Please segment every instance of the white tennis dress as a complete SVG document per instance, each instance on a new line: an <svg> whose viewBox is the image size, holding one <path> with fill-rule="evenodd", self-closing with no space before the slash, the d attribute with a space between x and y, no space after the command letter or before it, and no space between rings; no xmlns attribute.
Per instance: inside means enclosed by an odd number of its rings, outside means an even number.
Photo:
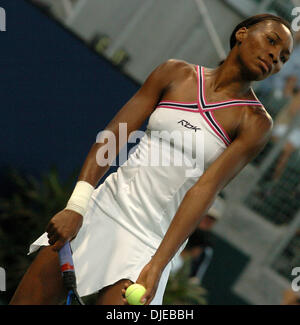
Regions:
<svg viewBox="0 0 300 325"><path fill-rule="evenodd" d="M183 102L165 101L159 103L149 119L146 131L135 150L116 172L110 174L100 186L94 190L87 212L84 216L83 224L75 239L71 243L79 295L83 296L91 294L122 279L128 279L135 282L144 266L148 263L154 254L168 229L169 225L186 193L208 167L226 148L230 143L230 139L226 132L212 114L215 109L233 106L250 105L261 105L260 101L250 100L233 100L214 103L207 103L205 98L204 67L197 66L198 93L197 102L187 103ZM163 295L172 264L185 246L185 242L172 260L163 271L156 294L151 304L162 304ZM47 234L45 233L30 246L29 253L33 252L43 245L48 245ZM180 164L180 159L185 161Z"/></svg>

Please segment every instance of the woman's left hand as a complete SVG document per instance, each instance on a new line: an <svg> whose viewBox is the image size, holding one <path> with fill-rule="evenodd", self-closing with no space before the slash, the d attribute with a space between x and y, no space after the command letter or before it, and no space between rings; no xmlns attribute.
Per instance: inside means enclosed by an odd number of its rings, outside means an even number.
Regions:
<svg viewBox="0 0 300 325"><path fill-rule="evenodd" d="M155 265L153 265L150 261L143 269L140 274L136 282L137 283L142 285L146 288L146 292L145 293L141 299L141 301L146 300L145 305L149 305L150 303L153 299L156 293L159 282L162 272L162 270Z"/></svg>
<svg viewBox="0 0 300 325"><path fill-rule="evenodd" d="M141 301L146 300L145 305L149 305L156 293L156 292L159 282L161 276L162 270L154 265L150 261L143 269L140 274L137 280L136 279L136 283L143 285L146 289L146 290L145 294L141 297ZM126 287L123 291L123 296L125 292Z"/></svg>

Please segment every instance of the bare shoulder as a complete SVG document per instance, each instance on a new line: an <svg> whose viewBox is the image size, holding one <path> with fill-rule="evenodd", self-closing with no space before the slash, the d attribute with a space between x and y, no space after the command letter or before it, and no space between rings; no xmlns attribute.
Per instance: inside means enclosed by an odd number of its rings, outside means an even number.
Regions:
<svg viewBox="0 0 300 325"><path fill-rule="evenodd" d="M186 79L190 75L195 72L193 65L183 60L173 59L168 59L156 67L148 77L145 84L153 86L159 85L165 88L169 86L172 82Z"/></svg>
<svg viewBox="0 0 300 325"><path fill-rule="evenodd" d="M248 143L252 143L254 145L263 145L269 140L273 126L273 119L267 111L264 106L259 106L249 105L244 111L239 130L240 135L243 139L244 137Z"/></svg>
<svg viewBox="0 0 300 325"><path fill-rule="evenodd" d="M195 69L193 67L194 65L184 60L177 59L171 58L167 60L166 63L175 68L177 68L185 70L191 70Z"/></svg>
<svg viewBox="0 0 300 325"><path fill-rule="evenodd" d="M268 129L273 127L273 120L271 116L268 112L266 108L262 105L260 106L249 106L250 110L250 115L254 122L258 122L261 124L266 125L264 126Z"/></svg>
<svg viewBox="0 0 300 325"><path fill-rule="evenodd" d="M195 71L194 65L186 61L177 59L173 59L171 58L162 63L159 67L162 72L166 74L170 74L174 77L179 76L186 75Z"/></svg>

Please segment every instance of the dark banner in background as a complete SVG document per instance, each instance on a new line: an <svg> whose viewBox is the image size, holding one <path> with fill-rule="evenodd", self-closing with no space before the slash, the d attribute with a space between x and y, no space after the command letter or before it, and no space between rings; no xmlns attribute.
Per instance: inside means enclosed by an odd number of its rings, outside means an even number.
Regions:
<svg viewBox="0 0 300 325"><path fill-rule="evenodd" d="M90 147L95 140L98 132L103 130L116 113L130 98L137 90L139 86L136 82L123 74L109 62L89 49L85 44L56 22L30 3L22 0L0 1L0 5L6 12L6 31L0 32L1 48L0 96L1 102L0 134L1 144L0 167L10 166L31 174L38 175L48 171L50 167L55 165L63 178L70 175L74 170L81 167Z"/></svg>

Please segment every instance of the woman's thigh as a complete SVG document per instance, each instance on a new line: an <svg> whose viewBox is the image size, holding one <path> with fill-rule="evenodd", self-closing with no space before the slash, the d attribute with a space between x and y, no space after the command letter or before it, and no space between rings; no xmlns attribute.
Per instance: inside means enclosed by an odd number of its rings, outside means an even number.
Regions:
<svg viewBox="0 0 300 325"><path fill-rule="evenodd" d="M99 292L98 298L96 304L99 305L123 305L125 304L123 300L122 289L124 289L126 282L129 286L130 285L134 283L130 280L126 279L122 279L112 285L102 288Z"/></svg>
<svg viewBox="0 0 300 325"><path fill-rule="evenodd" d="M66 291L63 286L59 263L58 253L53 251L51 247L47 245L47 247L42 248L32 263L23 277L14 295L11 300L10 304L17 305L25 304L30 305L59 304L66 295Z"/></svg>

